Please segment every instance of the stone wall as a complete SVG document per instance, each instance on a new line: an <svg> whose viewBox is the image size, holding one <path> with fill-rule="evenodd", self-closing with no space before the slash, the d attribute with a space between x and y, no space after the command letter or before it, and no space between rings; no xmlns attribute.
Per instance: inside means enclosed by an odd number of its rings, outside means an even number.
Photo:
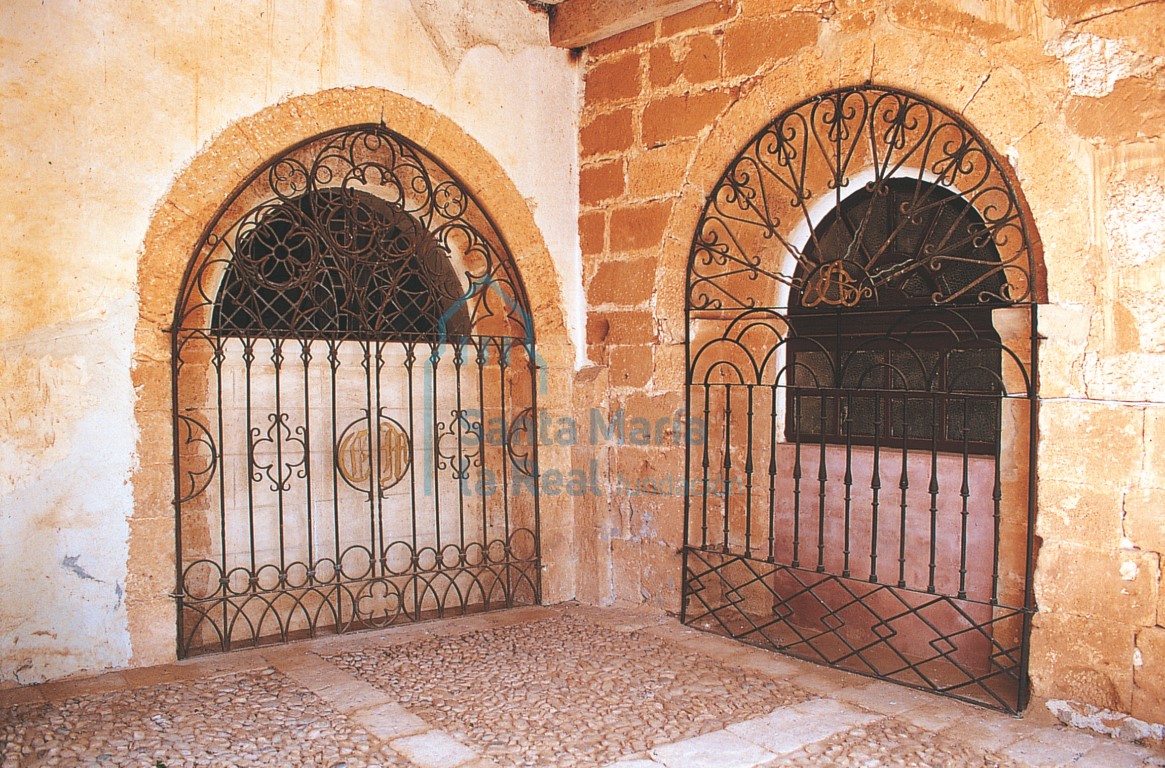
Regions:
<svg viewBox="0 0 1165 768"><path fill-rule="evenodd" d="M1165 717L1165 605L1161 560L1165 547L1161 444L1165 437L1165 378L1161 374L1161 288L1165 251L1165 4L1110 1L1058 0L1051 2L793 2L789 0L719 0L590 46L587 52L580 148L580 234L588 308L586 342L592 364L576 378L576 402L587 392L604 421L620 413L656 421L683 409L684 281L688 251L705 197L729 161L766 122L801 100L831 88L870 81L915 92L963 114L1014 169L1039 236L1047 272L1047 305L1041 307L1040 420L1036 593L1039 610L1033 631L1031 671L1035 695L1079 700L1159 723ZM575 453L576 468L595 459L609 495L587 499L576 511L580 559L598 567L579 571L579 596L591 602L648 602L678 610L683 500L660 480L684 474L683 451L609 440Z"/></svg>
<svg viewBox="0 0 1165 768"><path fill-rule="evenodd" d="M265 158L327 128L380 120L433 151L466 181L497 222L530 286L542 354L550 365L551 397L567 398L582 331L576 220L577 63L548 44L546 17L513 0L263 3L234 4L117 2L74 4L17 0L0 9L5 36L0 167L9 184L5 199L0 324L0 584L0 681L33 682L81 671L169 660L174 657L173 545L168 326L185 263L217 207ZM570 507L546 505L548 558L560 564L548 572L547 597L554 602L573 595Z"/></svg>

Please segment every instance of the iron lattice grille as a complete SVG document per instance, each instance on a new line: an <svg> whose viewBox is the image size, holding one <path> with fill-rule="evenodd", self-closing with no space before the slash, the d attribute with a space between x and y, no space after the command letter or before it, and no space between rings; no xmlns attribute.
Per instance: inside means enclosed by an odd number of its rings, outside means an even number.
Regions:
<svg viewBox="0 0 1165 768"><path fill-rule="evenodd" d="M687 297L689 430L682 613L684 622L822 663L1014 712L1026 704L1028 638L1032 611L1031 576L1037 393L1036 260L1017 192L985 142L957 116L915 95L864 85L832 91L797 105L771 122L734 158L708 197L691 249Z"/></svg>
<svg viewBox="0 0 1165 768"><path fill-rule="evenodd" d="M328 132L291 148L259 169L225 202L194 251L177 304L172 339L179 656L448 615L540 601L536 434L537 360L526 294L503 238L461 181L426 151L385 127L369 125Z"/></svg>

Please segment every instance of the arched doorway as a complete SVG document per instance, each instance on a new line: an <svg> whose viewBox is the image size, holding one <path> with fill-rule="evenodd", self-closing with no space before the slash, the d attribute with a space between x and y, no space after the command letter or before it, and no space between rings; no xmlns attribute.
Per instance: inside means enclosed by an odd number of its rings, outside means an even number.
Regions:
<svg viewBox="0 0 1165 768"><path fill-rule="evenodd" d="M702 420L701 441L688 445L683 621L814 661L1011 711L1021 710L1027 700L1027 643L1033 608L1031 582L1037 351L1034 238L1011 180L988 146L960 117L915 95L872 85L834 90L801 103L774 119L735 156L708 197L691 248L687 288L688 414Z"/></svg>
<svg viewBox="0 0 1165 768"><path fill-rule="evenodd" d="M178 297L172 334L173 407L179 656L537 602L541 599L537 494L512 491L535 486L537 357L525 290L502 236L459 179L426 150L381 125L364 125L329 131L290 148L253 173L223 204L196 247Z"/></svg>

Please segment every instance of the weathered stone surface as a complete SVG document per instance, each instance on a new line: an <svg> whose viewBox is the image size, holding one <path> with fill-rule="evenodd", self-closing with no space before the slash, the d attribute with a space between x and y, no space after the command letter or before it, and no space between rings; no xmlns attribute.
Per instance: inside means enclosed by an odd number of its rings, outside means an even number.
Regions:
<svg viewBox="0 0 1165 768"><path fill-rule="evenodd" d="M1158 554L1132 550L1104 550L1063 542L1045 543L1040 550L1036 583L1037 599L1042 608L1083 617L1103 617L1131 628L1150 626L1155 623L1160 573Z"/></svg>
<svg viewBox="0 0 1165 768"><path fill-rule="evenodd" d="M643 115L643 142L649 148L659 146L673 140L688 138L704 130L731 100L731 94L721 91L706 91L659 98L647 103Z"/></svg>
<svg viewBox="0 0 1165 768"><path fill-rule="evenodd" d="M655 259L638 259L633 261L619 262L606 262L600 265L589 287L588 295L592 305L611 304L630 307L646 302L652 294L655 270Z"/></svg>
<svg viewBox="0 0 1165 768"><path fill-rule="evenodd" d="M1122 535L1126 535L1128 501L1122 488L1100 483L1079 484L1053 480L1045 480L1039 484L1039 505L1036 522L1036 533L1046 541L1053 542L1065 541L1102 549L1115 549L1120 546ZM1126 529L1122 531L1122 512L1126 515Z"/></svg>
<svg viewBox="0 0 1165 768"><path fill-rule="evenodd" d="M1035 689L1042 696L1089 702L1101 707L1127 712L1131 706L1133 686L1133 662L1135 630L1123 623L1068 614L1040 612L1035 616L1032 636L1031 677Z"/></svg>
<svg viewBox="0 0 1165 768"><path fill-rule="evenodd" d="M580 203L584 206L592 206L614 198L620 197L624 192L626 187L625 174L625 166L622 160L613 160L608 162L585 166L580 169Z"/></svg>
<svg viewBox="0 0 1165 768"><path fill-rule="evenodd" d="M1136 653L1133 678L1134 686L1132 706L1130 713L1135 717L1152 723L1165 724L1165 625L1142 629L1136 633Z"/></svg>
<svg viewBox="0 0 1165 768"><path fill-rule="evenodd" d="M1154 488L1150 489L1134 489L1127 492L1124 501L1123 534L1135 548L1160 554L1165 553L1165 514L1161 514L1165 506L1165 490Z"/></svg>
<svg viewBox="0 0 1165 768"><path fill-rule="evenodd" d="M672 202L662 201L615 208L611 213L610 228L610 246L613 251L618 252L657 248L663 239L672 209Z"/></svg>
<svg viewBox="0 0 1165 768"><path fill-rule="evenodd" d="M641 79L642 57L634 52L623 56L602 60L587 72L585 97L589 104L636 98L641 92Z"/></svg>
<svg viewBox="0 0 1165 768"><path fill-rule="evenodd" d="M680 188L684 182L693 149L693 142L681 142L666 145L632 155L629 160L627 176L629 194L640 199L654 198Z"/></svg>
<svg viewBox="0 0 1165 768"><path fill-rule="evenodd" d="M1139 474L1139 462L1135 457L1139 456L1144 426L1144 411L1137 407L1074 401L1044 402L1040 411L1039 471L1042 478L1086 484L1096 478L1103 478L1106 483L1117 485L1128 484Z"/></svg>
<svg viewBox="0 0 1165 768"><path fill-rule="evenodd" d="M817 41L821 24L821 18L811 13L791 13L779 19L760 20L752 24L737 24L729 27L725 34L724 61L724 73L729 76L755 75L761 68L797 53L798 49L812 45Z"/></svg>
<svg viewBox="0 0 1165 768"><path fill-rule="evenodd" d="M625 150L633 145L635 137L631 109L623 109L598 115L583 125L580 134L581 153L583 158L605 155Z"/></svg>

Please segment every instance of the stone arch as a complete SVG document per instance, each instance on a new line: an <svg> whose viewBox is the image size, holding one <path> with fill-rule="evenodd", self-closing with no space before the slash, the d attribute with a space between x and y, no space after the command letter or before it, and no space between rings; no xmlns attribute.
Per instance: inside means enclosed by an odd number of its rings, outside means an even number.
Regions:
<svg viewBox="0 0 1165 768"><path fill-rule="evenodd" d="M531 209L499 162L466 131L433 109L401 95L378 88L334 89L284 101L226 127L179 173L151 219L138 267L139 311L133 355L133 376L138 395L134 413L139 427L138 467L133 477L135 496L131 535L126 600L135 667L174 659L173 624L174 530L170 412L170 351L167 331L184 274L194 248L223 202L265 161L286 148L333 128L359 123L383 123L447 162L499 227L516 264L525 279L541 364L553 369L569 367L573 354L567 336L561 283ZM540 396L546 407L566 407L568 394L553 386ZM543 515L557 516L556 505L546 504Z"/></svg>

